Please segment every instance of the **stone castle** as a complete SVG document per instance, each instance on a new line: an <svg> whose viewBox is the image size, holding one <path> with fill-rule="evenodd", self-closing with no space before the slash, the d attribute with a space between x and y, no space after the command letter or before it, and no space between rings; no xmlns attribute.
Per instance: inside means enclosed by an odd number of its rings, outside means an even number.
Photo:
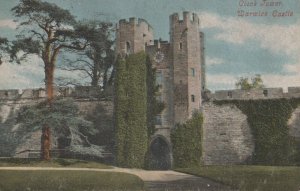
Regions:
<svg viewBox="0 0 300 191"><path fill-rule="evenodd" d="M170 139L170 129L177 123L183 123L191 116L194 110L199 110L202 102L201 91L205 89L204 58L203 33L199 32L200 24L198 16L184 11L182 21L177 13L170 16L170 41L154 40L152 27L143 19L130 18L129 21L124 20L120 20L117 26L116 39L116 53L122 55L126 55L139 52L144 51L150 56L153 66L156 70L156 75L157 83L160 87L158 99L167 105L161 115L157 116L156 125L156 135L161 135L169 141Z"/></svg>
<svg viewBox="0 0 300 191"><path fill-rule="evenodd" d="M253 136L245 115L235 105L215 105L211 100L238 100L261 99L300 98L300 87L290 87L286 93L280 88L268 88L249 90L223 90L210 93L206 92L204 42L204 35L200 30L199 19L197 15L185 11L181 20L179 14L172 14L170 17L170 41L154 40L153 30L147 21L141 19L131 18L128 20L120 20L117 25L116 36L116 53L124 56L142 51L144 51L150 56L153 66L156 70L156 82L159 86L159 93L157 99L165 103L166 107L160 115L156 116L156 131L150 144L150 151L155 153L155 146L165 147L164 158L168 160L168 166L172 166L172 144L170 140L170 133L175 124L185 122L192 114L196 110L202 112L204 117L203 132L203 151L202 155L204 164L242 164L251 156L254 150L254 143ZM21 92L17 90L0 90L0 109L5 107L14 109L16 105L24 102L19 100L35 100L37 98L45 97L45 90L37 89L35 90L25 90ZM57 95L74 97L85 112L88 112L90 106L95 104L95 98L99 97L99 92L91 87L76 87L75 89L71 88L62 88L57 90ZM300 108L297 108L293 113L288 125L290 134L295 137L300 138ZM102 100L96 104L102 104L112 116L112 101ZM18 100L18 102L11 100Z"/></svg>

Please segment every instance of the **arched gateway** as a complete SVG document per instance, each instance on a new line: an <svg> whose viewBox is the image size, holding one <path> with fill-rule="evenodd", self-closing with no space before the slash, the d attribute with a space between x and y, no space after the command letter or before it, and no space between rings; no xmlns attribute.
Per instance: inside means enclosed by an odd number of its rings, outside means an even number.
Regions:
<svg viewBox="0 0 300 191"><path fill-rule="evenodd" d="M172 159L171 146L169 142L164 136L160 135L155 135L157 136L154 136L150 144L149 151L149 168L153 170L167 170L171 168L172 166Z"/></svg>

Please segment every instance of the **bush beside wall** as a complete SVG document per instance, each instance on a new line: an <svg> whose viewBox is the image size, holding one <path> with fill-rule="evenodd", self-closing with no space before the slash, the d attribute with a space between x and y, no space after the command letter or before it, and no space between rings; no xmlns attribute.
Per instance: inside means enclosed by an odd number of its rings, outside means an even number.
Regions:
<svg viewBox="0 0 300 191"><path fill-rule="evenodd" d="M178 124L175 129L171 132L171 139L173 146L173 153L174 167L177 168L192 167L190 166L200 165L201 161L202 151L202 137L201 139L202 133L203 119L202 114L198 113L194 113L192 118L187 121L186 123L182 124Z"/></svg>

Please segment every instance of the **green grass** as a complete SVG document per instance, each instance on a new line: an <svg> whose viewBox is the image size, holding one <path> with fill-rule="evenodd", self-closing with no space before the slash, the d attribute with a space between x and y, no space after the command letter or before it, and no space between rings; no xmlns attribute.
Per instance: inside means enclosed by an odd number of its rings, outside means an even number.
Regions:
<svg viewBox="0 0 300 191"><path fill-rule="evenodd" d="M262 166L205 166L201 167L189 168L175 169L178 171L209 178L233 187L243 191L296 191L300 189L300 167L284 167Z"/></svg>
<svg viewBox="0 0 300 191"><path fill-rule="evenodd" d="M101 163L92 161L88 161L73 159L53 159L49 161L42 161L38 159L29 159L12 158L8 159L0 159L0 167L12 167L16 166L29 167L63 167L82 168L92 168L107 169L112 168L112 167L105 165Z"/></svg>
<svg viewBox="0 0 300 191"><path fill-rule="evenodd" d="M127 190L133 191L138 190L140 191L144 189L144 184L142 180L136 176L124 173L110 172L102 172L80 171L49 171L45 170L39 171L32 171L0 170L0 191L23 191L27 190L34 191L78 191L97 191L101 190L106 191L116 190L120 191Z"/></svg>

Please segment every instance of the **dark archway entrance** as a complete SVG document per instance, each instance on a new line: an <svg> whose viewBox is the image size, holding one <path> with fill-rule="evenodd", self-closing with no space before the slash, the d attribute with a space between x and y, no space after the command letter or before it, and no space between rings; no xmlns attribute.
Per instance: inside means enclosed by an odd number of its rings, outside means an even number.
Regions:
<svg viewBox="0 0 300 191"><path fill-rule="evenodd" d="M150 145L149 152L149 165L150 169L157 170L167 170L171 168L171 154L170 147L165 138L159 136L154 139L153 140Z"/></svg>

